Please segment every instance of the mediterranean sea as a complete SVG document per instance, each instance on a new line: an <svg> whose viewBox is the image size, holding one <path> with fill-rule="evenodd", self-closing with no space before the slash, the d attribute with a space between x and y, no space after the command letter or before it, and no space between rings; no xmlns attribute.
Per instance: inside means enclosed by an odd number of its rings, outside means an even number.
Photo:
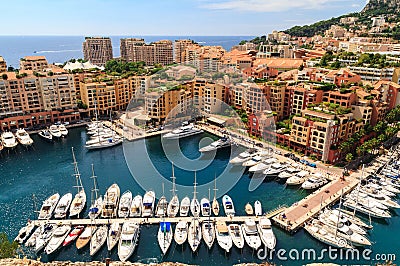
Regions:
<svg viewBox="0 0 400 266"><path fill-rule="evenodd" d="M19 60L23 57L33 55L41 55L46 57L49 63L63 63L73 58L83 58L82 45L85 36L0 36L0 54L6 61L8 66L19 68ZM120 39L133 37L138 38L143 38L147 43L165 39L173 41L179 39L189 39L193 40L201 45L222 46L225 50L230 50L232 46L239 44L240 41L255 38L252 36L109 36L112 40L113 50L113 57L120 57Z"/></svg>
<svg viewBox="0 0 400 266"><path fill-rule="evenodd" d="M71 129L68 137L53 143L45 142L36 135L32 136L35 142L33 149L27 150L21 147L10 153L3 151L0 158L0 232L6 232L12 239L18 234L18 230L30 219L37 219L35 208L40 208L41 202L51 195L57 192L61 195L70 192L75 193L71 150L73 146L89 202L92 185L91 177L91 165L94 164L101 195L105 193L107 187L117 182L122 192L129 190L135 195L139 193L143 195L144 191L137 183L137 178L147 178L151 180L151 176L133 177L127 165L124 149L132 149L134 155L127 160L138 160L144 155L143 144L153 165L166 180L170 180L171 172L171 163L166 156L159 137L154 137L141 141L125 143L121 146L89 152L83 147L87 137L84 128ZM189 245L178 246L173 242L167 254L163 257L157 242L157 225L141 226L139 243L130 261L137 261L147 263L153 262L170 261L201 265L229 265L245 262L262 262L247 245L241 250L233 247L229 254L223 252L216 241L210 251L203 241L196 254L192 254ZM291 205L309 193L297 188L290 188L273 180L265 182L254 191L249 193L248 187L250 182L249 175L245 172L231 190L227 192L233 200L238 215L245 215L244 207L247 202L261 201L264 213L282 204ZM387 222L372 220L374 227L368 234L373 244L372 248L373 254L384 253L398 253L400 249L398 238L400 225L399 213L398 209ZM80 251L76 250L75 245L71 245L49 256L42 253L38 254L42 261L65 260L78 261L103 260L109 256L113 261L118 259L116 248L110 254L104 246L94 257L90 257L88 246ZM273 229L277 239L277 249L298 249L313 248L318 252L328 247L309 236L303 229L291 236L274 225ZM219 150L212 163L207 167L197 172L197 181L200 186L213 180L215 172L217 175L226 170L228 176L234 178L238 171L228 165L229 150ZM180 146L183 154L192 159L199 157L199 142L205 137L216 138L205 133L180 140ZM194 173L175 166L175 175L178 184L188 186L191 192ZM279 260L275 256L270 260L279 265L302 265L311 260ZM363 260L357 261L329 260L327 256L320 261L348 264L374 264L377 262ZM199 191L198 198L208 197L208 189ZM171 199L170 186L166 184L165 191L166 198ZM185 191L177 191L181 200L185 195L192 196ZM162 184L154 182L158 197ZM217 185L221 191L225 186L217 181ZM24 250L27 254L34 257L28 250ZM130 167L136 165L129 163Z"/></svg>

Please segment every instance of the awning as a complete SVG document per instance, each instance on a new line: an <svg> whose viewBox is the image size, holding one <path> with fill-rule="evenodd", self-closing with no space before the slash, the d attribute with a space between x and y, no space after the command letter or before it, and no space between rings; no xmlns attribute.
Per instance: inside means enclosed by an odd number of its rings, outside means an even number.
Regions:
<svg viewBox="0 0 400 266"><path fill-rule="evenodd" d="M171 228L171 223L169 222L160 222L160 230L163 232L169 232Z"/></svg>
<svg viewBox="0 0 400 266"><path fill-rule="evenodd" d="M219 119L214 117L210 117L206 119L208 120L207 121L210 123L216 124L222 126L224 126L226 122L225 120Z"/></svg>

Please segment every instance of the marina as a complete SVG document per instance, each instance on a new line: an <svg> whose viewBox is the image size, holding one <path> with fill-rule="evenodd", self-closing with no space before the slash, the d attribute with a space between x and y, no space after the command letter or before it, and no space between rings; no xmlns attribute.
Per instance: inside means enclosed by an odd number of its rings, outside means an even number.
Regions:
<svg viewBox="0 0 400 266"><path fill-rule="evenodd" d="M224 210L221 194L217 196L221 210L219 216L204 217L200 215L197 219L200 225L210 222L216 225L223 222L228 225L243 224L249 219L253 220L258 225L262 218L271 218L273 231L276 235L276 247L284 247L288 240L287 231L292 233L299 232L293 236L310 244L310 236L302 233L301 227L316 217L319 211L338 202L342 194L346 194L357 187L359 177L361 173L354 173L343 181L333 175L329 176L329 183L321 188L310 193L296 188L285 187L277 180L264 181L261 186L269 191L278 191L280 193L266 197L264 193L247 194L249 196L239 196L242 192L241 187L246 186L251 179L246 172L229 195L234 204L235 215L230 217L223 216ZM127 222L139 224L141 229L141 238L145 234L150 236L154 239L153 246L157 240L157 233L160 223L170 223L173 229L180 222L191 224L193 217L140 217L118 218L104 218L90 219L87 215L88 207L82 219L46 220L37 220L30 215L24 216L30 218L36 226L41 226L49 223L53 223L59 226L110 226L117 223L121 225ZM93 186L93 181L89 177L95 175L87 161L82 155L87 154L93 164L93 156L99 155L95 152L88 153L85 149L75 148L79 165L80 173L83 178L82 182L89 196L88 188ZM102 178L104 171L96 168L96 175L100 176L99 183L100 195L105 192L104 188L109 186L114 182L121 183L121 194L129 188L132 192L132 199L139 190L132 182L112 180L106 179L106 186ZM210 198L209 190L214 188L214 174L205 174L202 170L196 174L200 189L205 176L209 176L210 187L196 191L200 199L206 197ZM246 215L245 206L250 201L251 205L257 200L261 201L263 210L268 212L257 216ZM236 257L238 262L240 256L245 258L249 261L257 260L249 247L243 249L240 255L236 247L230 249L231 256ZM136 261L141 254L149 254L150 248L147 252L142 249L150 244L139 240L131 259ZM51 255L48 259L53 257L71 259L77 254L67 247ZM173 258L182 252L173 243L161 260ZM200 263L204 258L206 244L202 238L199 250L196 248L196 254L203 254L202 258L195 256L191 260ZM80 129L71 130L71 140L76 141L77 132L81 143L86 137L86 133ZM110 256L117 260L116 254L107 254L101 249L95 254L85 259L90 260L106 256ZM191 187L191 192L179 192L180 198L185 194L190 195L193 190L193 172L187 176L185 183ZM181 176L185 174L177 167L173 176L177 177L177 183L182 182ZM163 170L163 175L171 177L171 165ZM202 136L193 136L184 141L191 143ZM113 152L122 148L114 147L100 152ZM150 143L156 141L160 137L152 137L145 140ZM59 188L60 198L67 192L64 188ZM70 164L65 170L70 175L73 168ZM224 159L225 150L217 151ZM276 155L277 160L286 160L283 156ZM217 260L225 261L226 259L217 256ZM56 142L56 146L66 144L62 142ZM158 190L155 194L159 196L163 194ZM215 250L217 238L211 250ZM73 180L70 176L70 185L72 188ZM158 248L156 254L163 254ZM81 171L83 163L86 169ZM166 193L168 201L171 196ZM301 207L307 203L308 208ZM284 213L286 219L281 219ZM106 165L111 162L102 162ZM64 155L71 157L69 153ZM112 176L111 171L107 174ZM146 194L141 191L141 195ZM52 194L47 193L47 197ZM46 197L42 195L42 200ZM373 238L373 233L369 232ZM90 201L88 196L88 205ZM217 250L221 250L218 246Z"/></svg>

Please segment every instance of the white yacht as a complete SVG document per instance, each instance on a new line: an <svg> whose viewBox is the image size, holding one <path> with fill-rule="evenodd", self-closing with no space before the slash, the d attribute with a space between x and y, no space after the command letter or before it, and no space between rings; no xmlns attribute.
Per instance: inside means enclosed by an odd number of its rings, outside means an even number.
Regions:
<svg viewBox="0 0 400 266"><path fill-rule="evenodd" d="M165 217L166 215L167 210L168 202L165 196L162 196L159 200L156 207L155 216L158 217Z"/></svg>
<svg viewBox="0 0 400 266"><path fill-rule="evenodd" d="M91 178L93 179L93 187L91 195L91 205L89 209L89 218L94 219L98 217L101 213L103 204L103 199L101 195L98 194L99 190L97 187L96 177L94 171L94 167L92 163L92 174Z"/></svg>
<svg viewBox="0 0 400 266"><path fill-rule="evenodd" d="M138 195L134 197L131 204L130 213L130 217L141 217L142 213L142 196L140 195Z"/></svg>
<svg viewBox="0 0 400 266"><path fill-rule="evenodd" d="M214 142L207 146L203 147L199 149L199 152L203 153L217 150L221 148L230 147L230 146L235 143L228 137L222 137L222 138Z"/></svg>
<svg viewBox="0 0 400 266"><path fill-rule="evenodd" d="M52 141L53 139L53 137L47 129L43 130L41 130L38 134L40 137L48 141Z"/></svg>
<svg viewBox="0 0 400 266"><path fill-rule="evenodd" d="M272 250L275 248L276 244L276 238L273 232L271 222L268 218L264 217L262 217L261 219L260 217L259 223L257 226L258 230L261 240L266 247L270 250Z"/></svg>
<svg viewBox="0 0 400 266"><path fill-rule="evenodd" d="M254 205L255 215L257 216L261 216L262 214L262 207L261 202L257 200L258 201L255 201Z"/></svg>
<svg viewBox="0 0 400 266"><path fill-rule="evenodd" d="M59 130L62 136L65 137L68 135L68 129L64 126L66 125L60 124L58 127Z"/></svg>
<svg viewBox="0 0 400 266"><path fill-rule="evenodd" d="M263 173L266 177L270 177L277 176L283 171L287 168L286 164L282 164L278 162L277 163L273 163L269 168L264 170Z"/></svg>
<svg viewBox="0 0 400 266"><path fill-rule="evenodd" d="M157 236L158 242L159 245L164 255L165 255L169 248L172 242L172 240L174 236L172 226L170 222L160 222L160 225Z"/></svg>
<svg viewBox="0 0 400 266"><path fill-rule="evenodd" d="M59 248L60 248L64 240L67 236L71 230L71 226L69 225L63 225L54 230L54 231L47 245L46 246L45 251L48 255L54 252Z"/></svg>
<svg viewBox="0 0 400 266"><path fill-rule="evenodd" d="M45 224L41 224L43 225L38 226L33 232L30 237L26 239L25 246L28 247L35 247L36 243L36 241L40 236L43 233ZM20 235L22 228L19 232L19 236ZM15 241L19 242L16 237ZM27 235L28 237L28 234Z"/></svg>
<svg viewBox="0 0 400 266"><path fill-rule="evenodd" d="M375 218L391 218L391 214L387 211L379 208L375 206L370 206L361 204L355 200L350 198L348 198L343 202L343 206L347 207L351 209L355 210Z"/></svg>
<svg viewBox="0 0 400 266"><path fill-rule="evenodd" d="M43 202L41 209L40 208L38 219L41 220L47 220L51 218L54 210L60 198L60 195L57 193L51 196Z"/></svg>
<svg viewBox="0 0 400 266"><path fill-rule="evenodd" d="M203 221L202 226L202 234L204 241L210 250L214 242L215 238L215 228L213 222L212 223L209 219L208 221Z"/></svg>
<svg viewBox="0 0 400 266"><path fill-rule="evenodd" d="M120 190L119 186L115 183L108 188L104 197L103 202L102 212L101 214L102 218L113 218L117 217L117 213L118 205L120 194Z"/></svg>
<svg viewBox="0 0 400 266"><path fill-rule="evenodd" d="M320 221L334 225L334 226L343 224L347 226L352 230L362 235L366 235L367 231L361 226L357 225L357 224L352 222L352 219L350 219L345 216L338 210L333 210L325 209L324 211L320 213L319 218Z"/></svg>
<svg viewBox="0 0 400 266"><path fill-rule="evenodd" d="M15 137L12 133L7 131L8 132L3 132L1 135L1 141L3 144L4 148L12 149L16 147L18 144L18 143Z"/></svg>
<svg viewBox="0 0 400 266"><path fill-rule="evenodd" d="M33 144L33 140L32 139L29 135L25 130L26 129L18 129L15 135L19 143L24 146L31 146Z"/></svg>
<svg viewBox="0 0 400 266"><path fill-rule="evenodd" d="M58 219L62 219L66 217L67 216L67 212L71 204L72 200L72 193L67 193L61 197L55 209L54 214L54 218Z"/></svg>
<svg viewBox="0 0 400 266"><path fill-rule="evenodd" d="M328 180L323 177L322 174L318 173L317 173L308 178L301 186L303 189L310 190L318 188L328 183Z"/></svg>
<svg viewBox="0 0 400 266"><path fill-rule="evenodd" d="M41 233L36 239L35 248L35 252L37 253L41 251L47 244L52 236L54 232L57 228L57 225L53 224L45 224Z"/></svg>
<svg viewBox="0 0 400 266"><path fill-rule="evenodd" d="M290 177L286 180L286 184L289 185L300 185L304 183L308 178L309 176L309 172L303 170Z"/></svg>
<svg viewBox="0 0 400 266"><path fill-rule="evenodd" d="M249 168L249 172L254 173L259 173L263 172L271 167L271 165L278 161L274 158L269 158Z"/></svg>
<svg viewBox="0 0 400 266"><path fill-rule="evenodd" d="M251 167L256 165L262 162L263 158L262 156L256 155L254 156L253 156L248 160L242 163L242 166L247 167Z"/></svg>
<svg viewBox="0 0 400 266"><path fill-rule="evenodd" d="M140 227L138 223L130 222L125 222L122 227L121 237L120 238L118 248L118 255L119 259L123 262L127 261L134 251L136 246L138 243L140 231Z"/></svg>
<svg viewBox="0 0 400 266"><path fill-rule="evenodd" d="M85 145L85 147L89 150L101 149L106 148L112 147L121 144L123 141L123 139L119 137L115 136L99 142L98 142L91 144Z"/></svg>
<svg viewBox="0 0 400 266"><path fill-rule="evenodd" d="M200 202L201 208L201 212L202 216L207 217L211 215L211 210L210 201L206 198L202 198Z"/></svg>
<svg viewBox="0 0 400 266"><path fill-rule="evenodd" d="M325 230L322 225L314 220L314 221L310 223L305 225L304 228L309 234L318 240L324 243L334 247L348 249L352 249L352 247L347 241L347 240L339 236L338 236L333 232Z"/></svg>
<svg viewBox="0 0 400 266"><path fill-rule="evenodd" d="M129 217L131 204L132 200L132 195L131 191L127 190L129 191L124 192L121 197L119 203L118 213L118 217L122 218L126 218Z"/></svg>
<svg viewBox="0 0 400 266"><path fill-rule="evenodd" d="M108 231L108 226L106 225L101 225L103 226L99 226L92 236L90 240L90 256L94 256L100 249L105 243L107 239Z"/></svg>
<svg viewBox="0 0 400 266"><path fill-rule="evenodd" d="M215 174L214 183L214 197L212 203L212 209L214 216L218 216L219 212L219 207L220 209L218 201L216 197L216 192L218 189L216 187L216 176Z"/></svg>
<svg viewBox="0 0 400 266"><path fill-rule="evenodd" d="M191 248L192 252L196 252L201 242L202 234L202 232L199 220L196 218L194 218L190 224L188 231L188 242Z"/></svg>
<svg viewBox="0 0 400 266"><path fill-rule="evenodd" d="M112 222L108 231L107 240L107 245L108 251L111 251L119 241L122 231L122 226L120 223L116 222Z"/></svg>
<svg viewBox="0 0 400 266"><path fill-rule="evenodd" d="M183 126L168 133L162 136L162 138L169 139L177 139L186 137L198 134L203 133L203 130L197 128L192 124L188 124L190 125Z"/></svg>
<svg viewBox="0 0 400 266"><path fill-rule="evenodd" d="M244 238L243 233L239 224L229 224L228 227L229 234L231 238L233 243L237 248L242 249L244 246L245 242Z"/></svg>
<svg viewBox="0 0 400 266"><path fill-rule="evenodd" d="M52 138L60 138L62 135L57 126L58 125L51 125L49 129L49 133L54 137Z"/></svg>
<svg viewBox="0 0 400 266"><path fill-rule="evenodd" d="M282 172L278 174L278 178L283 179L287 179L291 177L297 173L300 172L300 168L299 168L294 165L290 166L292 167L287 168Z"/></svg>
<svg viewBox="0 0 400 266"><path fill-rule="evenodd" d="M217 221L216 226L216 238L219 245L219 246L227 252L229 252L232 247L233 242L231 236L230 236L228 228L225 222L223 221Z"/></svg>
<svg viewBox="0 0 400 266"><path fill-rule="evenodd" d="M155 203L155 195L154 191L149 191L147 192L146 192L143 198L142 213L142 217L149 217L153 216L154 207Z"/></svg>
<svg viewBox="0 0 400 266"><path fill-rule="evenodd" d="M19 231L18 235L17 236L14 240L20 244L22 244L31 234L35 227L35 223L29 221L26 226L22 227Z"/></svg>
<svg viewBox="0 0 400 266"><path fill-rule="evenodd" d="M223 205L226 217L227 216L234 216L235 214L235 210L232 199L227 195L224 195L222 199L223 203Z"/></svg>
<svg viewBox="0 0 400 266"><path fill-rule="evenodd" d="M78 238L76 242L76 248L79 250L86 246L90 241L92 236L95 232L97 229L97 227L95 226L87 226Z"/></svg>
<svg viewBox="0 0 400 266"><path fill-rule="evenodd" d="M184 197L181 202L180 207L180 212L179 210L180 216L184 217L188 216L188 215L190 208L190 198L188 197Z"/></svg>
<svg viewBox="0 0 400 266"><path fill-rule="evenodd" d="M248 218L247 218L244 223L241 226L245 241L252 249L257 250L261 245L261 241L260 237L258 233L257 227L255 222L254 219Z"/></svg>
<svg viewBox="0 0 400 266"><path fill-rule="evenodd" d="M185 241L186 242L188 234L188 226L186 221L179 221L176 226L175 231L174 237L175 241L178 245L182 245Z"/></svg>
<svg viewBox="0 0 400 266"><path fill-rule="evenodd" d="M241 153L237 156L230 160L229 163L233 164L234 165L238 164L242 165L245 162L249 160L258 153L256 149L250 149Z"/></svg>

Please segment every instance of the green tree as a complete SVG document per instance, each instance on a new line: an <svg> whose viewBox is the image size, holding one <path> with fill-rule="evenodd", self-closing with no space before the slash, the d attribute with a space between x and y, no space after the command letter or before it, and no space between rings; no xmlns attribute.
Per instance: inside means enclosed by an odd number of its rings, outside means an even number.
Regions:
<svg viewBox="0 0 400 266"><path fill-rule="evenodd" d="M348 153L348 155L347 153L345 158L347 162L351 162L353 159L353 154L352 153Z"/></svg>
<svg viewBox="0 0 400 266"><path fill-rule="evenodd" d="M12 242L10 242L6 233L2 232L0 234L0 259L15 257L17 254L18 243L14 241Z"/></svg>
<svg viewBox="0 0 400 266"><path fill-rule="evenodd" d="M9 79L8 78L8 75L5 73L2 74L2 79L5 80Z"/></svg>

